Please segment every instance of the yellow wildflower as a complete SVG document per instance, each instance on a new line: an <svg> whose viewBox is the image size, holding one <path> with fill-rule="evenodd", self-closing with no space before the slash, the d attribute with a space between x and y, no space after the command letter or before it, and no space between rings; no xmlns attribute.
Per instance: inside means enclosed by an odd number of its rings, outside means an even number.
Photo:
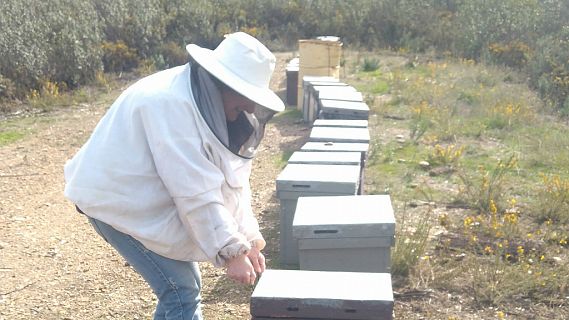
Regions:
<svg viewBox="0 0 569 320"><path fill-rule="evenodd" d="M512 224L516 224L518 222L518 218L516 214L514 213L509 213L504 216L504 221L509 223Z"/></svg>
<svg viewBox="0 0 569 320"><path fill-rule="evenodd" d="M473 225L474 223L474 219L470 216L469 216L464 219L464 225L465 227L469 227Z"/></svg>
<svg viewBox="0 0 569 320"><path fill-rule="evenodd" d="M497 208L495 204L494 200L490 200L490 211L494 214L498 213L497 212Z"/></svg>

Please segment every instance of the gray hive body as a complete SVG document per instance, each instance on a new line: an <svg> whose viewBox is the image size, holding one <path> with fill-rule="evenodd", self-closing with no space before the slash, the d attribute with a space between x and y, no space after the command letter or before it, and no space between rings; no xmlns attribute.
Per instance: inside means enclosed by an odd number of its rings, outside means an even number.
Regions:
<svg viewBox="0 0 569 320"><path fill-rule="evenodd" d="M358 196L302 197L298 199L293 222L293 237L298 241L299 253L299 265L301 270L341 271L366 272L390 272L391 258L391 248L394 244L395 224L395 219L390 197L386 195L362 195Z"/></svg>

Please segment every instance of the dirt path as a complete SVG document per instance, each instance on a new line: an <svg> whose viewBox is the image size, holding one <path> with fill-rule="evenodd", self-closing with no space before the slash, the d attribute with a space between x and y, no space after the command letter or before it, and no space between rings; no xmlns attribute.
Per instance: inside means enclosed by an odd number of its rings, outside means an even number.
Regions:
<svg viewBox="0 0 569 320"><path fill-rule="evenodd" d="M92 229L84 217L76 213L72 205L63 196L64 181L62 169L66 160L72 156L86 139L108 106L103 103L72 108L31 118L26 122L26 129L32 132L25 139L0 148L0 320L25 319L150 319L156 303L154 296L144 282ZM278 164L282 150L297 150L304 142L308 130L305 125L286 116L269 126L259 157L255 159L252 180L253 204L269 246L267 253L269 266L273 265L278 245L277 225L278 219L278 202L276 198L274 181L280 170ZM234 284L224 276L224 272L205 263L202 266L204 311L205 319L249 319L249 298L252 288ZM280 54L272 85L275 90L282 91L284 87L284 63L292 54Z"/></svg>

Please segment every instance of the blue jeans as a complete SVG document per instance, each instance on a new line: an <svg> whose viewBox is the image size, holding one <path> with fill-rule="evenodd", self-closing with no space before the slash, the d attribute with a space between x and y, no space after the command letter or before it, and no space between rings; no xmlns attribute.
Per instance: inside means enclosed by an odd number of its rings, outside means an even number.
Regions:
<svg viewBox="0 0 569 320"><path fill-rule="evenodd" d="M158 303L154 315L155 320L173 319L186 320L202 320L200 301L201 278L198 263L174 260L159 255L145 248L140 242L129 236L98 220L88 217L90 222L101 237L116 249L137 272L144 278L158 298Z"/></svg>

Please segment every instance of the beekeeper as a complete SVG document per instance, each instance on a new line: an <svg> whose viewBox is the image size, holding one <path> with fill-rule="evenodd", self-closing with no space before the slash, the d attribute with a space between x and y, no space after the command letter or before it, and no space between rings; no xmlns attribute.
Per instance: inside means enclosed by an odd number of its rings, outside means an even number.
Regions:
<svg viewBox="0 0 569 320"><path fill-rule="evenodd" d="M253 284L256 278L265 268L265 259L261 251L266 245L251 207L249 180L252 160L263 135L266 123L275 113L284 110L284 103L268 86L275 64L275 56L255 38L245 33L228 34L214 51L191 44L186 47L191 59L188 64L162 71L141 79L123 92L100 121L89 139L65 166L65 196L76 205L77 210L86 215L98 234L111 244L146 281L159 299L153 319L201 319L200 302L201 280L197 261L209 261L218 267L225 267L229 278L245 284Z"/></svg>

